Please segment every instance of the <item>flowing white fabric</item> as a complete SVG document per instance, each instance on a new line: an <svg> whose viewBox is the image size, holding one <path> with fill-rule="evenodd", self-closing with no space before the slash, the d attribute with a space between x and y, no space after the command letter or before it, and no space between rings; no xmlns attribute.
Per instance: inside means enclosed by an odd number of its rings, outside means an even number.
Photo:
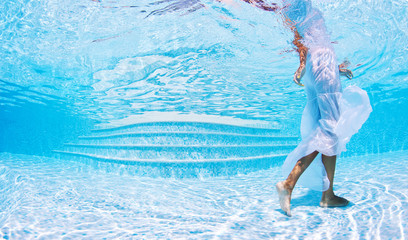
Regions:
<svg viewBox="0 0 408 240"><path fill-rule="evenodd" d="M321 12L313 7L310 0L284 0L283 15L291 21L303 38L302 42L308 49L305 73L303 80L307 96L307 103L302 116L301 129L302 140L295 150L288 155L283 166L283 173L284 177L288 176L299 159L315 151L320 152L317 157L299 178L298 183L315 190L324 191L328 189L330 184L321 158L321 154L329 156L337 155L346 150L346 145L350 139L361 127L368 118L372 110L367 93L356 86L347 87L342 92L337 60Z"/></svg>
<svg viewBox="0 0 408 240"><path fill-rule="evenodd" d="M302 140L295 150L288 155L283 166L283 177L288 176L299 159L315 151L320 152L317 157L299 178L298 183L315 190L324 191L328 189L330 184L321 158L321 154L329 156L337 155L346 150L346 146L352 135L356 133L368 118L372 110L367 93L356 86L347 87L342 92L337 60L321 12L313 7L310 0L284 0L285 7L281 13L291 21L303 38L302 42L308 49L305 73L303 80L307 96L307 103L302 116L301 129Z"/></svg>

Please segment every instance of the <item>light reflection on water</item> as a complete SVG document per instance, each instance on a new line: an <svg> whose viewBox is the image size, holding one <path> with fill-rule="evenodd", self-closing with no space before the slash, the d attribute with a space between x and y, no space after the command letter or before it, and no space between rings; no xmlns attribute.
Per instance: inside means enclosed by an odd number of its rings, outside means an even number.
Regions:
<svg viewBox="0 0 408 240"><path fill-rule="evenodd" d="M253 119L289 121L294 116L298 117L303 105L304 97L302 89L292 84L291 79L297 63L296 55L291 49L291 33L282 26L280 17L239 2L233 7L210 1L166 1L162 2L146 1L75 1L62 3L54 1L28 1L2 1L2 37L5 43L0 53L3 57L1 78L6 81L19 84L26 87L44 90L65 98L76 106L79 111L101 121L117 120L132 114L139 114L150 111L172 111L214 114ZM386 88L407 87L404 71L407 40L406 1L377 1L373 2L351 1L316 1L316 5L323 11L340 60L345 58L350 59L356 78L343 84L356 84L368 90L376 83L391 84ZM53 86L52 91L45 86Z"/></svg>
<svg viewBox="0 0 408 240"><path fill-rule="evenodd" d="M297 57L291 46L292 35L283 25L279 16L240 2L230 7L215 1L64 1L42 0L1 1L0 31L4 44L0 50L1 64L0 78L2 82L1 105L15 106L22 99L42 104L25 90L19 96L7 94L14 84L18 87L63 99L74 115L81 114L104 125L150 112L170 112L214 115L273 122L278 122L284 126L298 126L305 99L303 89L293 84L291 80L297 65ZM314 1L315 5L323 12L340 62L347 57L351 62L355 77L352 81L343 80L343 85L355 84L367 90L375 111L367 124L369 129L375 129L379 120L373 117L387 115L393 117L384 124L398 123L403 126L408 118L387 110L386 103L396 104L405 109L407 82L407 12L407 1ZM401 145L394 150L404 149L404 139L400 139Z"/></svg>
<svg viewBox="0 0 408 240"><path fill-rule="evenodd" d="M239 2L233 6L227 6L215 1L80 1L21 1L1 1L0 31L4 44L0 50L1 64L0 78L2 82L1 104L11 107L23 99L42 104L24 90L18 97L7 93L15 85L19 88L61 98L71 111L66 114L79 115L105 125L151 112L175 112L185 114L215 115L254 120L260 120L298 128L305 99L303 89L292 83L292 75L297 66L297 57L291 46L292 34L283 27L279 16ZM407 71L407 5L407 1L315 1L315 5L323 11L339 60L350 59L355 77L352 81L344 80L343 85L355 84L367 90L373 105L374 112L361 132L365 140L379 125L386 130L406 124L408 118L396 112L388 112L387 102L395 106L391 109L406 109ZM394 150L406 149L406 138L399 138L400 144ZM12 108L4 118L15 119ZM384 137L387 142L393 141L393 136ZM391 116L382 121L384 115Z"/></svg>
<svg viewBox="0 0 408 240"><path fill-rule="evenodd" d="M63 142L77 141L78 135L86 135L95 125L109 127L139 122L147 116L170 121L192 119L217 123L277 127L285 135L296 134L305 100L303 89L292 83L292 75L297 66L297 57L291 46L292 34L282 26L279 16L252 7L238 1L235 7L208 0L202 1L108 1L4 0L0 5L0 151L41 155L62 147ZM34 236L94 237L131 238L134 232L145 238L187 238L191 236L229 238L236 236L249 239L294 236L315 238L404 237L408 229L405 222L407 205L406 152L376 156L363 154L408 150L408 107L407 43L408 39L407 1L329 1L314 1L324 14L339 60L350 59L355 77L352 81L343 81L344 85L355 84L367 90L374 110L368 121L350 143L344 156L361 156L339 160L337 193L347 197L355 204L345 209L329 210L317 208L318 196L301 189L293 199L295 217L289 220L279 212L273 185L279 178L279 169L274 165L269 169L247 174L213 178L179 179L138 177L126 172L133 170L130 166L112 164L102 169L68 159L56 159L1 153L0 158L0 237L25 239ZM241 142L248 144L242 135Z"/></svg>

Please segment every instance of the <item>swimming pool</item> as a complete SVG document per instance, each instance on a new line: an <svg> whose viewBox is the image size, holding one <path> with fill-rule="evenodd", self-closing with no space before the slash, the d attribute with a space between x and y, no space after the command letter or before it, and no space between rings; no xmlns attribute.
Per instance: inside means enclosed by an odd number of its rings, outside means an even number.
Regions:
<svg viewBox="0 0 408 240"><path fill-rule="evenodd" d="M341 209L322 209L318 207L319 193L300 188L294 193L292 218L288 218L280 211L274 184L281 179L280 167L286 154L298 143L300 118L305 102L305 93L291 81L298 59L291 46L292 34L283 27L280 17L238 2L230 7L214 1L53 1L55 0L0 2L0 22L2 45L0 54L0 237L7 239L56 238L215 239L325 238L381 238L404 239L407 234L407 210L408 116L407 98L408 89L407 54L408 26L406 1L317 1L313 2L324 14L339 60L350 59L355 77L352 81L343 79L343 86L355 84L368 92L374 111L364 126L351 140L338 162L334 191L352 201L352 206Z"/></svg>

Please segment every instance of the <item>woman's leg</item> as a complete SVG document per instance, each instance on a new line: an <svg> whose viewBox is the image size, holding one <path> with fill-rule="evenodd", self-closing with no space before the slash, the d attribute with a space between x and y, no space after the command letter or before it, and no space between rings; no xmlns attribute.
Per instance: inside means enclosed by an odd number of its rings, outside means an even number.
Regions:
<svg viewBox="0 0 408 240"><path fill-rule="evenodd" d="M298 160L295 166L292 170L287 179L283 181L278 183L276 186L277 191L278 191L281 209L289 216L291 216L290 210L290 206L291 196L294 186L295 187L296 183L301 175L311 163L317 155L319 153L316 151Z"/></svg>
<svg viewBox="0 0 408 240"><path fill-rule="evenodd" d="M322 160L323 164L325 167L328 179L329 179L330 183L329 189L324 192L323 191L322 198L320 204L321 207L340 207L348 205L349 201L346 199L335 195L333 189L333 183L335 171L336 161L336 156L330 156L322 155Z"/></svg>

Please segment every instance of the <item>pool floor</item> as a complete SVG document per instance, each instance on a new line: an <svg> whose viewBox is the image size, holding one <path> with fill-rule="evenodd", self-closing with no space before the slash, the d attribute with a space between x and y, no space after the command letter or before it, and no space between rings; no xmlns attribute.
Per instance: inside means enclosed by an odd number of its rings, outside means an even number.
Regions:
<svg viewBox="0 0 408 240"><path fill-rule="evenodd" d="M408 222L403 220L408 218L408 180L406 176L408 169L408 151L339 159L336 171L335 193L348 199L353 203L346 208L324 209L319 207L320 193L298 187L294 192L292 203L292 218L286 217L279 208L278 197L273 185L281 179L280 166L241 175L183 179L137 176L101 169L80 161L4 153L0 153L0 238L5 239L203 239L356 239L405 239L408 232Z"/></svg>

